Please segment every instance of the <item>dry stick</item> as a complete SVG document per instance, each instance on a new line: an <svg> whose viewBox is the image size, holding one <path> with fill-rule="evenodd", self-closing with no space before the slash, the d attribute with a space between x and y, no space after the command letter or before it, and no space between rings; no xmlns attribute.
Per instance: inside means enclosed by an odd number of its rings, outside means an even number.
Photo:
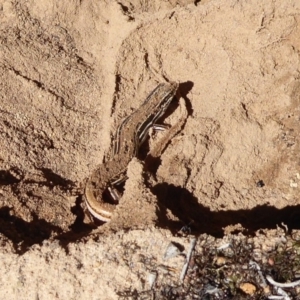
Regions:
<svg viewBox="0 0 300 300"><path fill-rule="evenodd" d="M185 277L187 270L191 257L193 251L196 244L196 238L193 238L190 243L190 247L188 252L187 254L186 261L182 269L180 276L180 281L183 281Z"/></svg>
<svg viewBox="0 0 300 300"><path fill-rule="evenodd" d="M284 296L276 296L272 295L267 297L269 298L267 299L276 300L291 300L289 299L285 299Z"/></svg>
<svg viewBox="0 0 300 300"><path fill-rule="evenodd" d="M260 266L254 261L250 260L249 262L250 266L251 267L255 269L256 269L263 284L263 287L266 287L267 285L266 281L262 273Z"/></svg>
<svg viewBox="0 0 300 300"><path fill-rule="evenodd" d="M272 295L268 296L268 300L269 299L276 300L274 299L283 300L291 300L291 299L285 291L279 287L275 287L275 289L279 295L282 295L280 296Z"/></svg>
<svg viewBox="0 0 300 300"><path fill-rule="evenodd" d="M291 299L285 291L279 287L277 287L277 293L280 295L282 295L284 300L291 300Z"/></svg>
<svg viewBox="0 0 300 300"><path fill-rule="evenodd" d="M292 288L298 285L300 285L300 280L294 281L295 282L285 283L281 283L274 281L272 277L268 275L267 277L266 275L266 278L269 282L271 284L278 287L284 288L288 288L292 287Z"/></svg>

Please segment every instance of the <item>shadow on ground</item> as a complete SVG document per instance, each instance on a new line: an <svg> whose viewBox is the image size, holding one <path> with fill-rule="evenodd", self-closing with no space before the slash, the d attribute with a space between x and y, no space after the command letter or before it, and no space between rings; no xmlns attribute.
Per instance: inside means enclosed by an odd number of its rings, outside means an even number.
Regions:
<svg viewBox="0 0 300 300"><path fill-rule="evenodd" d="M224 211L214 212L198 203L197 199L190 192L183 188L164 183L156 186L152 192L159 198L159 226L177 231L180 226L189 226L193 234L201 234L205 233L217 237L222 237L224 233L224 227L230 225L241 224L245 230L243 233L249 235L254 235L256 230L263 229L276 229L278 225L285 224L290 232L294 229L300 229L300 205L294 206L288 206L282 209L278 209L274 207L266 205L262 205L248 210ZM182 222L172 222L166 219L166 209L168 209ZM160 196L162 190L167 191L167 195L164 191L164 197Z"/></svg>
<svg viewBox="0 0 300 300"><path fill-rule="evenodd" d="M157 196L159 209L157 213L158 217L157 226L171 230L174 234L178 233L183 227L189 230L186 232L196 235L205 233L220 238L224 235L224 228L230 225L241 224L244 229L243 233L250 236L260 229L275 229L285 223L290 233L294 229L300 229L300 205L294 206L288 206L282 209L278 209L274 207L266 205L261 205L249 210L224 211L214 212L198 203L197 198L184 188L174 186L166 183L161 183L152 188L152 192ZM85 237L94 229L101 224L86 224L83 222L84 218L84 213L81 207L82 199L80 195L77 199L76 204L72 209L73 214L77 216L76 221L69 226L69 231L65 232L59 227L39 218L36 214L32 213L32 221L28 222L12 214L10 208L6 206L0 208L0 233L13 243L16 252L20 254L25 253L33 244L42 244L43 241L52 238L57 239L67 252L67 245L71 242L75 242ZM177 221L168 219L167 209L171 211L173 215L177 217Z"/></svg>

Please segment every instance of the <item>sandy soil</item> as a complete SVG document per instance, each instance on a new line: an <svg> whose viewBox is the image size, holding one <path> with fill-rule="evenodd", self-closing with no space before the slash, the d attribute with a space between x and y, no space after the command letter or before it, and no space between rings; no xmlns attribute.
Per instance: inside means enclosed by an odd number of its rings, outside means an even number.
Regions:
<svg viewBox="0 0 300 300"><path fill-rule="evenodd" d="M47 299L51 298L64 299L117 299L116 289L132 285L138 290L145 289L143 271L116 258L119 254L131 259L140 249L154 258L162 255L164 247L172 240L188 245L188 237L173 237L183 226L189 225L192 234L207 234L218 237L236 230L250 235L259 229L271 229L284 222L290 230L300 228L299 190L300 186L299 101L300 1L285 1L183 1L74 1L2 1L0 5L0 100L0 206L1 260L5 262L1 276L1 293L8 299ZM181 101L174 102L163 121L174 126L180 119L186 106L188 115L179 133L172 139L163 153L148 166L143 163L147 149L152 149L164 133L152 134L141 156L130 163L124 194L110 224L86 224L82 202L84 181L97 166L110 157L113 134L120 121L138 107L155 86L163 80L180 82Z"/></svg>

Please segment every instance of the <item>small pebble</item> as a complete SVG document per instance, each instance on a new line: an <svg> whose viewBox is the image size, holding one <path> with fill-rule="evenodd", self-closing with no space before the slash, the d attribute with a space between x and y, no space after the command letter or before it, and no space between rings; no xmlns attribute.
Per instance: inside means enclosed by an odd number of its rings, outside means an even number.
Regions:
<svg viewBox="0 0 300 300"><path fill-rule="evenodd" d="M241 283L239 287L243 292L249 295L254 295L254 294L256 291L256 286L251 283Z"/></svg>
<svg viewBox="0 0 300 300"><path fill-rule="evenodd" d="M164 260L167 260L180 254L181 252L177 245L172 242L170 242L170 244L168 246L164 255Z"/></svg>

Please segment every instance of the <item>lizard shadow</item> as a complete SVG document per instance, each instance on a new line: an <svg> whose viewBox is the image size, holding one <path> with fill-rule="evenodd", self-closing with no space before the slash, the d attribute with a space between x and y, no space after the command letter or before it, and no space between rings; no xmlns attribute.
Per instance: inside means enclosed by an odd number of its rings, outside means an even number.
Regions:
<svg viewBox="0 0 300 300"><path fill-rule="evenodd" d="M12 241L12 244L16 253L21 254L25 253L32 245L37 244L41 244L45 240L50 238L53 232L61 233L62 229L50 223L43 219L38 218L38 216L34 213L32 213L32 220L28 222L19 217L16 216L11 213L12 209L6 206L0 208L0 233L4 235L8 239Z"/></svg>
<svg viewBox="0 0 300 300"><path fill-rule="evenodd" d="M97 225L85 224L82 222L83 218L83 212L80 207L81 198L77 197L75 206L71 207L71 211L77 216L74 224L70 224L70 231L66 232L60 227L42 218L40 218L38 214L31 210L31 220L29 221L24 220L21 216L15 215L14 209L6 205L0 208L0 232L3 236L2 239L9 240L16 253L21 255L28 251L32 245L38 244L41 245L43 241L55 237L60 243L63 246L71 241L76 241L89 234ZM24 172L20 169L15 167L8 170L0 170L0 186L11 186L11 189L15 195L19 195L20 192L18 184L21 183L25 184L37 183L42 186L46 186L51 189L59 186L62 191L69 191L76 185L70 180L68 180L53 172L52 170L44 168L39 169L43 174L43 180L38 181L34 179L25 179ZM32 196L31 192L27 190L27 196Z"/></svg>
<svg viewBox="0 0 300 300"><path fill-rule="evenodd" d="M74 223L70 226L70 230L66 232L60 227L52 224L52 223L38 217L38 215L33 212L31 213L32 221L26 221L20 217L13 215L12 209L7 206L0 207L0 232L8 241L9 239L16 253L21 255L28 251L30 247L36 244L42 245L43 241L51 239L55 234L56 236L54 239L58 241L61 246L67 251L68 251L67 245L71 242L75 242L88 235L91 231L97 227L97 224L84 224L82 221L82 214L79 214ZM76 206L71 210L77 209L77 204ZM77 202L81 201L78 196Z"/></svg>
<svg viewBox="0 0 300 300"><path fill-rule="evenodd" d="M158 226L169 229L174 233L178 232L183 227L188 225L193 234L201 234L205 233L220 238L224 235L224 227L240 223L244 229L243 233L253 236L258 229L276 229L278 225L284 224L287 226L289 233L294 229L300 229L300 205L292 206L288 206L282 209L278 209L274 207L266 205L257 206L252 209L239 210L233 211L234 210L219 211L215 212L204 206L198 203L197 198L184 188L174 186L166 183L161 183L152 188L152 192L157 196L159 209L158 214ZM175 221L167 219L167 209L181 221Z"/></svg>
<svg viewBox="0 0 300 300"><path fill-rule="evenodd" d="M37 170L40 170L43 174L43 175L46 180L45 180L44 184L50 187L59 186L65 191L69 190L75 187L75 184L70 180L66 179L58 174L52 171L51 169L47 168L37 168Z"/></svg>

